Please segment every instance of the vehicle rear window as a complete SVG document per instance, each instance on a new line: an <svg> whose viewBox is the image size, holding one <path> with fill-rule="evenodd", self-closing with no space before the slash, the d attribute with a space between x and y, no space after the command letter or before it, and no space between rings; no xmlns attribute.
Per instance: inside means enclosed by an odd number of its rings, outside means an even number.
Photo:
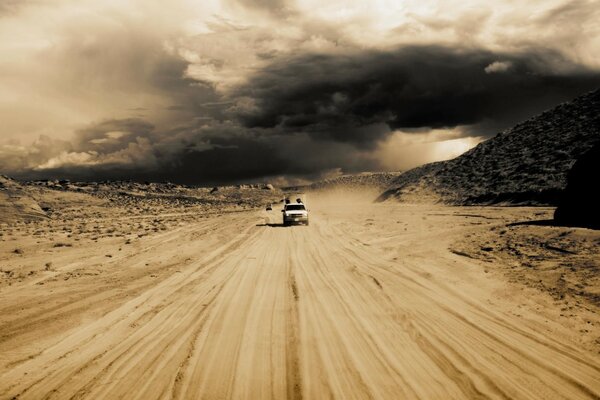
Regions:
<svg viewBox="0 0 600 400"><path fill-rule="evenodd" d="M305 210L305 209L304 205L296 204L286 205L286 210Z"/></svg>

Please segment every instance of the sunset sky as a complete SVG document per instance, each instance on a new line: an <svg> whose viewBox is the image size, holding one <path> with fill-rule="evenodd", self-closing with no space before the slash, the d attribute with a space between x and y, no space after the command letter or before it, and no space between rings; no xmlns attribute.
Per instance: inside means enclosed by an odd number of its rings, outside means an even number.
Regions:
<svg viewBox="0 0 600 400"><path fill-rule="evenodd" d="M600 7L597 1L538 0L534 1L424 0L388 1L316 1L227 0L221 1L0 0L0 173L22 178L127 179L203 184L269 181L280 184L304 182L345 173L408 169L426 162L454 157L488 137L561 102L600 87Z"/></svg>

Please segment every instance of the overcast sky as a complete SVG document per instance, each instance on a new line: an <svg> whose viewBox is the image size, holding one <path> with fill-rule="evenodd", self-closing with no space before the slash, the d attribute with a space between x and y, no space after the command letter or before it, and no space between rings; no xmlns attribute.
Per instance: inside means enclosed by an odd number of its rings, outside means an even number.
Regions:
<svg viewBox="0 0 600 400"><path fill-rule="evenodd" d="M60 177L89 180L128 179L204 184L264 181L285 184L362 171L399 170L458 155L488 137L561 102L600 87L600 7L597 1L536 0L532 1L434 0L377 1L267 0L127 1L117 0L0 0L0 173L23 178Z"/></svg>

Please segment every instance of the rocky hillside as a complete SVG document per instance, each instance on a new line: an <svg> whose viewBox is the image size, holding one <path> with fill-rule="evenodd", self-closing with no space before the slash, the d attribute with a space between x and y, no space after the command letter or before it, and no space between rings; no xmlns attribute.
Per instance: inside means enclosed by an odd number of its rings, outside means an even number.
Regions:
<svg viewBox="0 0 600 400"><path fill-rule="evenodd" d="M423 197L453 204L544 204L555 205L566 185L568 172L578 158L600 141L600 89L560 105L513 127L482 143L455 159L425 165L407 172L398 177L380 197L379 201L390 199L413 201Z"/></svg>
<svg viewBox="0 0 600 400"><path fill-rule="evenodd" d="M285 188L286 190L295 191L314 191L337 190L359 190L370 189L382 191L389 187L392 182L401 175L401 172L367 172L359 174L345 175L337 177L323 180L304 186L300 186Z"/></svg>

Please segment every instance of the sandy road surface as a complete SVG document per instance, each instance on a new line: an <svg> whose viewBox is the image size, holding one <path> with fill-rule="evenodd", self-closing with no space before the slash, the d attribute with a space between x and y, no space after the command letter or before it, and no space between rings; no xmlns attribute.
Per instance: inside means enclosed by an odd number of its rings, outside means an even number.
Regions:
<svg viewBox="0 0 600 400"><path fill-rule="evenodd" d="M314 207L310 227L279 228L279 211L229 214L183 225L141 240L101 263L106 252L117 245L110 242L69 249L55 256L56 270L0 290L0 398L38 399L47 398L133 399L314 398L448 399L453 398L598 398L600 394L600 356L578 345L574 333L538 309L544 298L535 299L492 274L486 274L479 263L447 251L451 239L495 222L490 217L474 222L459 209L404 207L393 205L375 205L356 208ZM519 219L518 211L509 208L510 218Z"/></svg>

